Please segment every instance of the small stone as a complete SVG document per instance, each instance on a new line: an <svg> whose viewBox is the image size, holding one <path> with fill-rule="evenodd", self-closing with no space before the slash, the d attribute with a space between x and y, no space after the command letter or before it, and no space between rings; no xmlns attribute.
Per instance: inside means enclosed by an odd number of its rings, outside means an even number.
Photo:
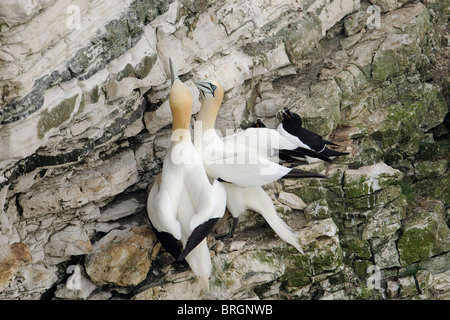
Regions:
<svg viewBox="0 0 450 320"><path fill-rule="evenodd" d="M367 25L367 21L370 16L370 14L365 11L359 11L350 15L344 19L344 26L345 34L348 36L354 35L360 31Z"/></svg>
<svg viewBox="0 0 450 320"><path fill-rule="evenodd" d="M385 12L392 11L400 7L404 2L405 4L406 0L401 1L397 0L369 0L373 5L377 5L381 10L381 12Z"/></svg>
<svg viewBox="0 0 450 320"><path fill-rule="evenodd" d="M21 242L17 242L10 245L0 246L0 292L4 290L8 286L9 282L14 276L20 266L28 264L32 262L32 258L29 247L25 243Z"/></svg>
<svg viewBox="0 0 450 320"><path fill-rule="evenodd" d="M427 260L421 261L419 264L419 268L422 270L428 270L434 275L447 271L450 264L450 252L447 252L440 255L438 255Z"/></svg>
<svg viewBox="0 0 450 320"><path fill-rule="evenodd" d="M282 108L284 104L284 100L281 98L273 98L269 99L266 99L258 103L254 106L255 114L258 117L263 117L261 118L275 116L278 110Z"/></svg>
<svg viewBox="0 0 450 320"><path fill-rule="evenodd" d="M124 287L138 284L143 281L146 277L151 265L151 261L148 254L153 250L156 239L155 234L145 227L137 227L123 230L114 230L109 233L94 245L94 252L86 256L85 267L88 274L93 282L99 285L109 284L113 284Z"/></svg>
<svg viewBox="0 0 450 320"><path fill-rule="evenodd" d="M371 240L374 259L377 266L382 269L386 268L397 267L401 267L399 260L399 254L397 250L395 240L396 242L397 238L394 234L394 236L385 237L381 238L374 238Z"/></svg>
<svg viewBox="0 0 450 320"><path fill-rule="evenodd" d="M315 201L310 204L304 209L305 215L308 219L325 219L330 217L330 215L328 205L326 200L324 199L320 199L322 200Z"/></svg>
<svg viewBox="0 0 450 320"><path fill-rule="evenodd" d="M13 282L11 284L11 288L15 288L20 287L21 292L6 292L6 298L10 299L24 297L27 299L32 299L39 300L43 292L44 292L55 284L58 280L58 267L54 266L45 266L40 263L35 263L21 266L19 270L15 275Z"/></svg>
<svg viewBox="0 0 450 320"><path fill-rule="evenodd" d="M406 297L415 295L418 293L417 290L415 281L413 276L408 277L400 278L398 282L399 282L400 289L399 293L399 297Z"/></svg>
<svg viewBox="0 0 450 320"><path fill-rule="evenodd" d="M132 297L132 300L193 300L191 299L199 300L204 298L202 294L203 290L202 284L198 281L193 278L193 273L189 271L180 273L178 278L175 282L172 278L171 281L163 284L159 286L151 287L139 293Z"/></svg>
<svg viewBox="0 0 450 320"><path fill-rule="evenodd" d="M240 250L245 246L246 242L244 241L234 241L230 244L229 251L238 251Z"/></svg>
<svg viewBox="0 0 450 320"><path fill-rule="evenodd" d="M357 33L347 37L341 39L340 42L342 49L346 50L349 49L354 45L361 39L365 32L365 29L362 29L361 31Z"/></svg>
<svg viewBox="0 0 450 320"><path fill-rule="evenodd" d="M317 220L309 222L304 228L300 230L300 243L311 243L315 242L317 238L324 238L328 237L333 238L337 235L338 229L336 225L332 219L328 217L328 219Z"/></svg>
<svg viewBox="0 0 450 320"><path fill-rule="evenodd" d="M285 265L278 255L270 251L260 250L256 249L242 252L236 251L225 254L219 254L212 259L213 266L216 266L215 271L211 276L210 284L212 284L210 289L212 294L221 294L223 299L231 299L239 297L246 293L242 291L243 286L253 286L265 283L271 283L276 279L283 275L285 271Z"/></svg>
<svg viewBox="0 0 450 320"><path fill-rule="evenodd" d="M54 234L50 237L49 242L45 245L44 250L47 255L54 257L68 257L74 255L81 255L90 253L93 249L90 240L85 231L81 226L69 226Z"/></svg>
<svg viewBox="0 0 450 320"><path fill-rule="evenodd" d="M68 299L75 300L73 299L82 300L86 300L90 295L97 287L84 275L84 269L81 265L69 266L72 275L67 279L66 284L59 284L55 293L56 298L64 299Z"/></svg>
<svg viewBox="0 0 450 320"><path fill-rule="evenodd" d="M211 250L213 250L216 255L220 253L225 250L225 245L223 241L219 240L216 240L213 245L212 244Z"/></svg>
<svg viewBox="0 0 450 320"><path fill-rule="evenodd" d="M419 55L420 53L420 47L418 47L416 42L409 34L389 34L380 46L373 58L372 73L373 80L378 81L384 81L387 79L391 78L397 74L406 70L411 67L411 62L404 56Z"/></svg>
<svg viewBox="0 0 450 320"><path fill-rule="evenodd" d="M443 160L431 161L423 161L419 162L414 165L414 169L415 175L418 180L433 178L439 177L445 173L448 167L448 161L444 159Z"/></svg>
<svg viewBox="0 0 450 320"><path fill-rule="evenodd" d="M389 299L394 299L398 297L400 287L398 282L396 281L387 280L386 283L387 284L386 293Z"/></svg>
<svg viewBox="0 0 450 320"><path fill-rule="evenodd" d="M439 300L447 300L447 302L450 298L450 270L445 271L445 272L433 275L433 296L434 296Z"/></svg>
<svg viewBox="0 0 450 320"><path fill-rule="evenodd" d="M112 296L111 292L107 291L101 291L97 292L93 292L88 298L88 300L109 300Z"/></svg>
<svg viewBox="0 0 450 320"><path fill-rule="evenodd" d="M293 209L302 210L306 209L306 205L301 198L294 194L283 191L280 191L278 196L278 200L283 204Z"/></svg>
<svg viewBox="0 0 450 320"><path fill-rule="evenodd" d="M127 199L115 202L107 207L106 209L101 211L101 216L96 220L102 222L116 220L128 216L132 215L136 213L145 208L144 204L139 201L139 200L135 198Z"/></svg>
<svg viewBox="0 0 450 320"><path fill-rule="evenodd" d="M356 198L372 194L375 192L385 188L389 185L401 180L402 174L399 170L394 169L382 162L376 164L359 168L354 170L350 169L345 171L344 180L344 190L346 198Z"/></svg>
<svg viewBox="0 0 450 320"><path fill-rule="evenodd" d="M428 288L430 288L433 282L433 277L430 271L426 270L419 270L416 275L416 278L418 286L420 293L424 293Z"/></svg>
<svg viewBox="0 0 450 320"><path fill-rule="evenodd" d="M319 276L313 281L320 281L319 278L323 278L324 274L337 270L343 263L343 253L337 235L338 230L332 219L327 219L315 220L310 222L297 233L299 241L305 252L304 254L290 252L285 255L283 261L286 266L286 271L283 276L283 280L287 280L288 285L294 287L302 286L308 284L311 280L311 276Z"/></svg>

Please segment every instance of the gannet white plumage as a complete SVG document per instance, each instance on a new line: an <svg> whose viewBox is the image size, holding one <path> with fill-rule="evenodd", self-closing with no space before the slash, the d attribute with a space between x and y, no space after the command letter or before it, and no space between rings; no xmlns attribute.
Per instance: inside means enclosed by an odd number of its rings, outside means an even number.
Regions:
<svg viewBox="0 0 450 320"><path fill-rule="evenodd" d="M211 177L223 180L227 193L227 207L234 219L234 224L228 236L233 233L239 217L249 209L253 210L261 214L281 239L289 243L302 253L302 250L294 234L286 224L278 215L271 199L261 186L285 177L317 177L324 178L324 175L284 167L270 159L274 149L285 148L296 148L293 144L281 137L276 130L264 128L250 128L235 134L221 138L214 129L217 115L224 95L223 87L217 82L213 80L207 80L196 83L203 96L201 108L197 116L196 126L202 126L194 130L194 145L201 154L207 174Z"/></svg>
<svg viewBox="0 0 450 320"><path fill-rule="evenodd" d="M290 228L278 215L272 200L262 187L243 187L229 183L224 183L227 195L227 207L234 220L230 231L221 238L227 238L232 236L236 228L239 217L243 215L247 210L251 210L261 214L269 225L280 238L295 247L299 252L304 253L295 235Z"/></svg>
<svg viewBox="0 0 450 320"><path fill-rule="evenodd" d="M312 158L316 158L326 162L332 162L332 160L324 155L316 151L309 148L305 148L297 145L300 145L294 140L290 149L278 149L278 159L283 161L290 162L296 162L300 161L304 162L306 161L305 157L308 156ZM250 125L250 127L257 128L266 128L266 126L259 118L255 122ZM279 135L284 139L286 138L282 135Z"/></svg>
<svg viewBox="0 0 450 320"><path fill-rule="evenodd" d="M218 179L245 187L256 186L261 186L283 178L300 178L315 177L324 178L324 176L313 172L309 172L295 168L288 168L272 160L276 149L293 149L297 148L293 143L284 138L275 129L261 128L250 128L222 138L217 133L215 129L215 123L219 109L223 99L224 89L219 83L213 80L206 80L195 83L203 96L202 106L197 116L194 133L201 136L201 140L194 136L194 145L201 155L206 172L210 177Z"/></svg>
<svg viewBox="0 0 450 320"><path fill-rule="evenodd" d="M329 145L338 146L338 145L330 141L324 139L319 135L307 129L302 127L302 118L297 114L292 112L287 108L283 108L280 113L281 113L282 120L277 129L282 136L299 147L306 149L307 152L304 153L304 157L308 163L313 163L323 161L332 162L332 159L339 156L347 155L348 153L330 149L326 147ZM298 159L298 155L291 154L288 152L283 154L285 154L295 159Z"/></svg>
<svg viewBox="0 0 450 320"><path fill-rule="evenodd" d="M163 163L162 173L155 179L148 196L147 205L148 215L158 237L165 249L181 262L185 259L195 274L201 278L205 288L209 288L208 282L212 267L208 248L206 242L206 236L211 230L219 218L223 217L226 206L226 192L222 183L216 180L211 183L204 169L201 158L192 144L190 130L190 121L192 109L192 96L187 86L174 74L172 61L170 61L172 85L169 97L169 103L173 118L172 127L172 141ZM182 241L183 251L178 247L178 240Z"/></svg>

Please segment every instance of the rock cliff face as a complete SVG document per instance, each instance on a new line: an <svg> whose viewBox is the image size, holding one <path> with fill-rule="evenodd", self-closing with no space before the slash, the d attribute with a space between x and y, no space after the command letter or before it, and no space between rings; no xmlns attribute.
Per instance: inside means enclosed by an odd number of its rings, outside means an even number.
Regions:
<svg viewBox="0 0 450 320"><path fill-rule="evenodd" d="M5 1L0 6L0 299L184 299L230 299L243 298L276 299L450 299L450 240L449 219L450 197L450 152L448 104L450 100L450 7L447 1L365 0L227 1L188 0L84 1L65 0ZM179 265L162 249L151 229L145 209L148 187L159 172L170 141L169 77L168 62L170 56L194 96L194 114L199 110L198 91L193 82L208 77L218 79L227 89L216 127L224 133L241 128L258 118L274 129L278 123L276 112L285 106L302 115L306 126L340 145L350 155L331 164L312 164L305 168L327 174L329 180L289 179L266 186L280 214L299 238L306 253L301 254L278 238L257 213L249 212L240 221L234 239L221 241L208 237L213 266L209 293L203 292L193 273ZM216 226L218 232L228 229L231 219L227 213Z"/></svg>

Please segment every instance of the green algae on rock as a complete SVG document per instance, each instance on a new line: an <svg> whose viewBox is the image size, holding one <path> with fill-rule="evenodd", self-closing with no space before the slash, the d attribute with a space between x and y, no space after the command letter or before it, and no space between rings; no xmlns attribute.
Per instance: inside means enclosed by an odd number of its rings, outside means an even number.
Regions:
<svg viewBox="0 0 450 320"><path fill-rule="evenodd" d="M68 120L69 120L76 106L76 102L78 95L73 96L73 97L66 99L59 104L50 111L45 110L42 114L37 127L37 134L40 139L42 139L47 131L53 128L56 128L63 123Z"/></svg>
<svg viewBox="0 0 450 320"><path fill-rule="evenodd" d="M450 250L450 231L444 219L444 207L441 203L438 203L430 208L419 208L414 212L412 217L406 220L403 232L398 244L398 248L400 255L400 261L404 266L421 260L425 260L431 257Z"/></svg>

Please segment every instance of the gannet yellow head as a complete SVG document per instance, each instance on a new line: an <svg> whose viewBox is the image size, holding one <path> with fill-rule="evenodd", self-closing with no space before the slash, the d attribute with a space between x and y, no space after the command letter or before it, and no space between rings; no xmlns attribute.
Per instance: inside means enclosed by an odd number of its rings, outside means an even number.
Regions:
<svg viewBox="0 0 450 320"><path fill-rule="evenodd" d="M224 90L221 84L214 80L205 80L194 83L196 84L196 85L199 89L201 93L201 94L206 101L210 100L212 102L217 105L217 108L219 108L222 102L224 94Z"/></svg>
<svg viewBox="0 0 450 320"><path fill-rule="evenodd" d="M196 86L198 87L203 98L202 106L198 114L197 120L202 121L203 125L203 129L213 128L215 123L218 112L224 96L224 90L221 84L214 80L205 80L196 82Z"/></svg>
<svg viewBox="0 0 450 320"><path fill-rule="evenodd" d="M172 114L173 119L172 130L181 129L189 129L191 115L192 111L192 107L193 99L188 87L181 81L175 73L174 70L173 64L171 59L169 59L170 68L172 85L169 96L169 103Z"/></svg>

